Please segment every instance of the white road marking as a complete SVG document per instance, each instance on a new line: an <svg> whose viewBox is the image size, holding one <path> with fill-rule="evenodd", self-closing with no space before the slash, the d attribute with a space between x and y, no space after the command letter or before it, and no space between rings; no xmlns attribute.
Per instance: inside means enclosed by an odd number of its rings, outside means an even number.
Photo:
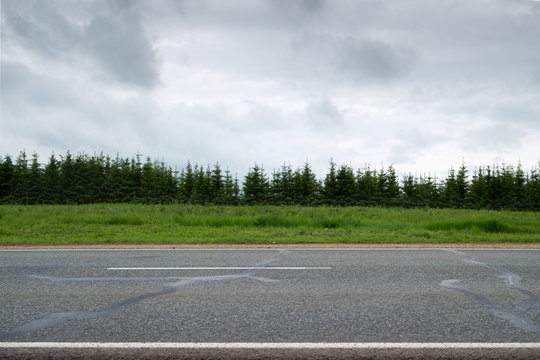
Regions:
<svg viewBox="0 0 540 360"><path fill-rule="evenodd" d="M150 251L174 251L178 252L187 251L251 251L277 251L281 250L296 251L377 251L433 251L455 249L469 251L517 251L540 251L538 248L472 248L458 247L454 248L450 247L440 248L433 247L421 248L402 248L398 247L392 248L332 248L282 248L276 247L274 248L150 248L146 249L142 248L110 249L103 248L99 249L83 248L79 249L75 248L51 249L0 249L0 252L90 252L94 251L99 252L104 252L108 251L115 252L130 252L135 251L139 252Z"/></svg>
<svg viewBox="0 0 540 360"><path fill-rule="evenodd" d="M253 267L115 267L107 268L107 270L331 270L331 267L259 267L255 266Z"/></svg>
<svg viewBox="0 0 540 360"><path fill-rule="evenodd" d="M311 343L307 342L293 343L244 343L240 342L234 343L205 343L189 342L183 343L139 342L109 343L89 342L0 342L0 348L99 348L134 349L148 348L155 349L167 348L192 349L535 349L540 348L540 343L443 343L329 343Z"/></svg>

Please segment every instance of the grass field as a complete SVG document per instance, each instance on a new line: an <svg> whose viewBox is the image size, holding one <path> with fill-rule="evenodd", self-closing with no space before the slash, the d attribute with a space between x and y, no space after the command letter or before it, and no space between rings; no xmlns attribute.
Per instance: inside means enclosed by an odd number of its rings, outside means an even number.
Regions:
<svg viewBox="0 0 540 360"><path fill-rule="evenodd" d="M247 207L176 205L122 205L100 204L101 205L59 206L0 206L0 245L17 244L85 244L146 243L153 244L210 243L214 244L355 243L375 244L380 243L523 243L540 242L540 213L474 210L332 207L267 206Z"/></svg>

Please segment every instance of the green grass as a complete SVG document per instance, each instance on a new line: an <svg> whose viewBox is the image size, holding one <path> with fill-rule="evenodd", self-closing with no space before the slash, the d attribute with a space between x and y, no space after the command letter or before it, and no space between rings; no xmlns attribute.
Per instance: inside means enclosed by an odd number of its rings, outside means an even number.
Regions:
<svg viewBox="0 0 540 360"><path fill-rule="evenodd" d="M499 243L523 243L540 242L540 213L478 210L380 208L354 207L246 206L227 206L99 204L75 206L68 205L56 206L0 206L0 244L66 244L133 243L169 244L178 243L232 243L236 244L269 243Z"/></svg>

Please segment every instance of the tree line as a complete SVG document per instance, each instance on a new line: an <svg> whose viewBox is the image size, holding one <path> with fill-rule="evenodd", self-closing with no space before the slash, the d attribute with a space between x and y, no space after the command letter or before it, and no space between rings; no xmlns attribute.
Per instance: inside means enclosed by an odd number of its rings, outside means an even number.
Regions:
<svg viewBox="0 0 540 360"><path fill-rule="evenodd" d="M143 162L139 154L132 158L111 157L102 154L91 156L83 153L74 155L68 151L65 155L51 155L45 165L40 163L36 153L29 158L23 150L15 159L8 155L0 158L0 204L80 204L103 203L181 203L226 205L257 204L288 205L383 206L459 208L529 210L540 211L540 166L525 173L521 166L499 165L480 167L470 175L464 163L458 170L450 169L446 178L440 179L429 176L416 176L409 174L399 179L393 166L376 170L368 166L356 170L347 165L339 165L331 161L327 172L323 179L317 178L308 162L294 170L291 165L284 165L268 174L260 164L252 166L241 182L228 169L223 170L218 163L212 166L193 165L189 163L180 171L174 170L162 161L153 160L147 157Z"/></svg>

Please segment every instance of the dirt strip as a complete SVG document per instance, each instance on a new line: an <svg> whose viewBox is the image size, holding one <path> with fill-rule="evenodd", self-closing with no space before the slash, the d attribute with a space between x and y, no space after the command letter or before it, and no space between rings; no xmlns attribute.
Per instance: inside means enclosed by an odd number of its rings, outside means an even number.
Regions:
<svg viewBox="0 0 540 360"><path fill-rule="evenodd" d="M426 244L421 243L409 244L389 244L345 243L325 243L275 244L189 244L185 243L169 244L131 244L127 243L111 244L52 244L42 245L26 244L10 245L0 244L0 250L47 250L78 249L82 250L87 249L155 249L262 249L316 249L335 248L358 249L389 248L387 249L402 248L406 249L429 248L454 248L495 249L540 249L540 242L535 243L460 243Z"/></svg>

